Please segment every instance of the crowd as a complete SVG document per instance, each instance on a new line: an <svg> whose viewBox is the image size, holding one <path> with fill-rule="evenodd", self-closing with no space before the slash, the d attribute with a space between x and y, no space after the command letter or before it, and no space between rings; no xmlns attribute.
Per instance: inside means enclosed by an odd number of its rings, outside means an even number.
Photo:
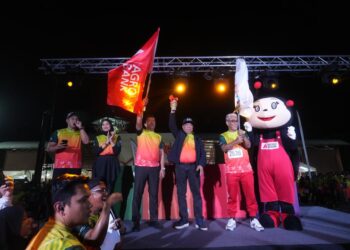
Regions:
<svg viewBox="0 0 350 250"><path fill-rule="evenodd" d="M343 172L336 173L334 172L329 172L325 174L320 173L311 177L311 179L307 173L299 177L298 183L298 194L301 205L315 205L327 207L333 209L337 209L345 211L350 213L350 173L346 171Z"/></svg>

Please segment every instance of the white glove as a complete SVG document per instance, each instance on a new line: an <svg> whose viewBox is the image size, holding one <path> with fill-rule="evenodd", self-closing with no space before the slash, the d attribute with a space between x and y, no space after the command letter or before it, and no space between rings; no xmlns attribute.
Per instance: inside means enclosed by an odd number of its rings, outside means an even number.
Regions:
<svg viewBox="0 0 350 250"><path fill-rule="evenodd" d="M287 135L290 139L295 140L296 140L296 136L295 127L293 126L289 126L288 129Z"/></svg>
<svg viewBox="0 0 350 250"><path fill-rule="evenodd" d="M244 125L244 127L247 132L251 132L252 130L252 126L249 122L245 122Z"/></svg>

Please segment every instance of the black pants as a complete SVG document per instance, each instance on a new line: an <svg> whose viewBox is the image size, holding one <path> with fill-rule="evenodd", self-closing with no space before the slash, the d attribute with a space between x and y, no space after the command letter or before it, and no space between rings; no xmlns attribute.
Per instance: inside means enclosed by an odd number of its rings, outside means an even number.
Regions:
<svg viewBox="0 0 350 250"><path fill-rule="evenodd" d="M194 215L197 221L203 219L202 210L202 201L200 191L200 180L199 171L196 171L196 164L179 164L175 166L176 179L177 191L180 214L181 219L187 221L188 219L188 215L186 198L187 186L187 179L188 179L193 198Z"/></svg>
<svg viewBox="0 0 350 250"><path fill-rule="evenodd" d="M82 169L80 168L54 168L53 171L52 180L55 180L58 176L68 173L68 174L72 174L81 175Z"/></svg>
<svg viewBox="0 0 350 250"><path fill-rule="evenodd" d="M143 194L146 182L148 180L149 194L149 203L150 221L158 221L158 195L159 177L160 167L143 167L135 166L135 174L134 189L134 193L132 205L132 222L140 222L140 210L142 199Z"/></svg>

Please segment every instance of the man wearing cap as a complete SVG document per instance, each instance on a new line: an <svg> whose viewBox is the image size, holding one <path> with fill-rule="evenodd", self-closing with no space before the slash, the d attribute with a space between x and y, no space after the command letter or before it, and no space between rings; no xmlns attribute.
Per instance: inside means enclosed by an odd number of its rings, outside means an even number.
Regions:
<svg viewBox="0 0 350 250"><path fill-rule="evenodd" d="M162 138L160 134L154 132L156 124L155 116L149 115L147 116L144 124L145 128L142 127L143 112L138 114L136 120L137 146L136 154L134 163L135 167L134 194L132 204L132 216L133 226L132 231L136 232L140 231L140 210L142 198L146 182L148 182L149 190L149 208L150 220L149 225L158 229L162 229L162 225L158 221L158 195L159 177L164 177L165 170L164 165L164 154ZM143 101L144 106L146 106L148 102L147 96Z"/></svg>
<svg viewBox="0 0 350 250"><path fill-rule="evenodd" d="M79 119L78 114L74 112L68 113L66 118L67 128L60 129L55 131L50 138L47 148L47 152L55 153L55 158L53 174L53 179L63 174L67 173L76 174L80 175L82 166L81 159L81 142L85 144L89 144L89 138L87 134L82 125L82 123Z"/></svg>
<svg viewBox="0 0 350 250"><path fill-rule="evenodd" d="M196 226L196 228L206 231L208 228L203 218L202 211L202 200L200 192L200 174L203 174L203 168L206 164L205 152L203 143L200 138L193 134L193 120L189 117L185 118L182 123L182 129L178 130L176 123L176 118L175 114L177 105L177 99L173 98L170 102L171 111L169 117L169 128L175 138L175 141L168 156L168 160L176 164L175 170L178 200L180 216L180 220L174 224L174 229L182 229L189 226L187 206L186 198L187 180L188 179L193 198L193 203Z"/></svg>
<svg viewBox="0 0 350 250"><path fill-rule="evenodd" d="M240 192L240 184L245 197L247 210L250 218L250 227L258 231L264 230L259 221L256 217L258 212L258 207L255 195L253 171L249 160L249 156L247 150L251 145L249 138L243 130L238 130L238 119L237 114L233 113L226 114L226 123L228 130L220 135L219 142L225 158L225 168L226 182L228 194L227 205L227 211L230 218L229 219L225 228L228 230L233 231L237 226L235 218L240 201L236 198Z"/></svg>

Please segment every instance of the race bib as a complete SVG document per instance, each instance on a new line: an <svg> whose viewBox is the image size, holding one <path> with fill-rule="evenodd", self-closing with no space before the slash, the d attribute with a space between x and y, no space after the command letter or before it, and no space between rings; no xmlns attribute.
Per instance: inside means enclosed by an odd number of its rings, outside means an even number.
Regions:
<svg viewBox="0 0 350 250"><path fill-rule="evenodd" d="M236 149L232 149L227 152L228 156L229 159L238 158L239 158L243 157L243 153L242 149L238 148L234 148Z"/></svg>
<svg viewBox="0 0 350 250"><path fill-rule="evenodd" d="M279 147L279 143L277 142L269 142L265 143L261 143L261 150L271 150L278 149Z"/></svg>

